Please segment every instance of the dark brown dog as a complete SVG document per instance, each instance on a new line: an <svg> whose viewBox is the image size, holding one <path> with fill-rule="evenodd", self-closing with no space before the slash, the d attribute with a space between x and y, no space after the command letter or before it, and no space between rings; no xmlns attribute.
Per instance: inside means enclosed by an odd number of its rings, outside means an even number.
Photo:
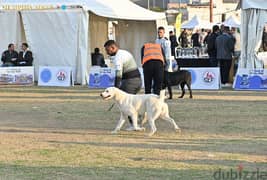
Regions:
<svg viewBox="0 0 267 180"><path fill-rule="evenodd" d="M170 99L172 99L172 86L178 86L180 83L181 90L182 88L182 93L180 97L178 98L183 98L185 91L184 86L187 85L187 87L190 93L190 98L192 98L191 81L191 74L189 71L185 70L180 70L173 72L169 72L165 71L164 74L163 89L168 88L169 98Z"/></svg>

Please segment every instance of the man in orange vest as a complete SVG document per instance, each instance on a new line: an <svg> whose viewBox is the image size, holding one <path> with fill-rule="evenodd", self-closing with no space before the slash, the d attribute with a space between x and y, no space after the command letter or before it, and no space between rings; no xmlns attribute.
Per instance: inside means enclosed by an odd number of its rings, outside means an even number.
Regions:
<svg viewBox="0 0 267 180"><path fill-rule="evenodd" d="M152 84L153 82L153 93L159 95L162 87L164 71L165 57L164 52L160 44L152 43L146 43L142 48L141 52L141 56L143 69L144 78L145 90L145 94L151 94Z"/></svg>

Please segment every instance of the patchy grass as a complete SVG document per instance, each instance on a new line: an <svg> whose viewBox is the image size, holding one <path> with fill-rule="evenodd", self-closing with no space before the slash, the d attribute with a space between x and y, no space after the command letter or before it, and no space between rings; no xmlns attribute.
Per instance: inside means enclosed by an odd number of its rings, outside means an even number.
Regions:
<svg viewBox="0 0 267 180"><path fill-rule="evenodd" d="M149 132L130 132L122 131L116 135L111 135L110 131L114 128L120 113L117 108L113 108L111 112L106 111L113 102L104 102L99 97L100 90L77 86L70 88L58 88L1 86L0 91L0 179L107 179L180 179L185 180L214 179L214 173L219 171L227 173L232 169L239 172L241 166L244 171L258 171L267 174L267 123L266 119L267 115L266 106L267 92L254 92L222 90L218 91L193 91L194 99L181 99L167 100L170 109L170 113L182 130L182 134L176 134L168 123L160 120L156 122L158 130L154 137L149 138L145 135Z"/></svg>

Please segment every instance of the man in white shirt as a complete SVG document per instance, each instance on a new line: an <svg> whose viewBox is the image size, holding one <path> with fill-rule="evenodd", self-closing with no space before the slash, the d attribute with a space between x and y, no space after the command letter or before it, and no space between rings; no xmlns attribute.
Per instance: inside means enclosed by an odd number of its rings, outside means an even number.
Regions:
<svg viewBox="0 0 267 180"><path fill-rule="evenodd" d="M165 31L164 26L163 28L162 26L158 28L158 37L155 42L156 44L160 44L164 52L165 58L166 60L165 71L172 72L173 70L172 71L172 66L173 62L172 64L171 53L171 46L170 42L165 36Z"/></svg>
<svg viewBox="0 0 267 180"><path fill-rule="evenodd" d="M142 85L141 76L139 71L135 60L131 54L128 51L120 49L114 40L108 40L105 44L104 46L108 55L110 55L114 62L115 68L115 84L114 86L126 92L131 94L135 94L140 90Z"/></svg>
<svg viewBox="0 0 267 180"><path fill-rule="evenodd" d="M113 60L113 62L115 66L115 84L114 86L128 93L133 94L137 94L141 88L142 84L141 76L134 58L128 51L120 49L114 40L108 40L104 45L106 51L108 55L110 55ZM133 126L132 120L130 116L128 116L128 119L130 123L130 126L126 129L129 130L136 130Z"/></svg>

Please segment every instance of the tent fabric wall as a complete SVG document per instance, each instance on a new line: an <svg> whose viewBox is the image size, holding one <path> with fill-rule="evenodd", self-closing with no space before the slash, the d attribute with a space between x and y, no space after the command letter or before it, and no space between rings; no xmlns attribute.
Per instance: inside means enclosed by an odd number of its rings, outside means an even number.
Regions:
<svg viewBox="0 0 267 180"><path fill-rule="evenodd" d="M133 55L135 59L137 62L138 66L141 66L141 48L145 42L155 42L155 40L157 36L156 22L154 21L135 21L123 20L119 20L116 29L116 40L118 43L121 49L129 50Z"/></svg>
<svg viewBox="0 0 267 180"><path fill-rule="evenodd" d="M81 63L85 61L82 59L77 59L78 55L78 42L86 46L83 42L77 41L82 39L79 36L79 27L82 16L80 15L84 12L80 9L75 10L51 10L41 11L37 10L31 11L21 11L22 15L25 32L28 42L31 45L34 56L34 60L35 70L35 76L39 75L38 74L38 66L72 66L74 73L74 80L79 83L83 83L84 72L83 68L77 67L81 65L81 64L76 65L78 60L80 64ZM88 57L84 57L80 52L80 58L86 58L86 62Z"/></svg>
<svg viewBox="0 0 267 180"><path fill-rule="evenodd" d="M258 9L244 9L246 10L242 10L241 27L241 42L242 46L241 57L239 65L240 68L255 69L263 68L263 63L257 57L257 52L259 49L261 42L263 31L264 26L267 21L267 12L266 10Z"/></svg>
<svg viewBox="0 0 267 180"><path fill-rule="evenodd" d="M91 52L94 52L94 48L98 47L103 54L105 54L104 47L103 47L105 42L108 40L108 19L104 17L98 16L94 14L90 13L89 21L90 23L89 27L90 35Z"/></svg>
<svg viewBox="0 0 267 180"><path fill-rule="evenodd" d="M0 13L0 27L1 31L0 36L1 41L0 42L0 53L7 49L8 45L8 44L13 43L15 44L17 50L20 50L20 47L21 43L25 41L25 36L23 32L22 24L19 13L16 11L4 11Z"/></svg>
<svg viewBox="0 0 267 180"><path fill-rule="evenodd" d="M89 56L90 50L90 42L86 41L89 39L88 28L89 30L89 15L86 11L82 11L80 14L79 31L78 35L79 35L78 39L77 56L77 67L76 76L77 82L79 82L83 85L85 85L88 81L89 64L90 65L91 65L90 60L91 60L91 56Z"/></svg>

